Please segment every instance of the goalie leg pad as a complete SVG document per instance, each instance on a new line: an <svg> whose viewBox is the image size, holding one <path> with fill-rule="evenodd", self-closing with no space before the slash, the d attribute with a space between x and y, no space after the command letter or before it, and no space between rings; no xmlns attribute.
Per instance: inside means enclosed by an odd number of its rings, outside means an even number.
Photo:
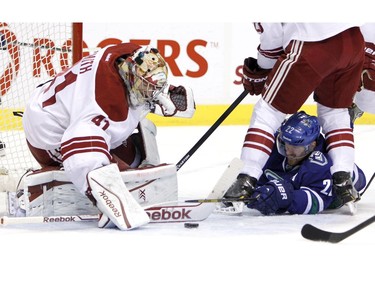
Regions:
<svg viewBox="0 0 375 281"><path fill-rule="evenodd" d="M145 167L150 165L154 166L160 164L160 160L156 138L157 130L155 124L151 121L145 118L139 123L138 128L141 136L142 142L139 146L142 152L143 160L139 167Z"/></svg>
<svg viewBox="0 0 375 281"><path fill-rule="evenodd" d="M175 201L178 199L178 186L176 169L175 165L165 164L161 164L161 165L139 169L137 169L121 172L122 178L130 192L137 201L142 207L148 207L148 206L164 202Z"/></svg>
<svg viewBox="0 0 375 281"><path fill-rule="evenodd" d="M88 173L88 180L92 195L95 199L99 210L103 213L121 230L127 230L139 227L148 223L150 220L147 214L143 209L130 194L121 178L120 172L116 164L111 164L92 171Z"/></svg>
<svg viewBox="0 0 375 281"><path fill-rule="evenodd" d="M6 192L2 198L0 193L0 212L7 215L18 216L22 213L22 216L48 216L71 215L93 215L100 214L100 212L87 197L81 194L70 181L64 170L55 167L51 169L44 168L27 174L22 178L17 192L12 192L11 200L7 200ZM162 164L157 166L131 170L120 172L121 177L126 187L134 198L143 208L164 202L177 201L178 197L178 189L176 167L171 164Z"/></svg>
<svg viewBox="0 0 375 281"><path fill-rule="evenodd" d="M47 167L27 174L21 179L16 198L18 208L25 212L25 216L47 216L70 215L91 215L98 214L99 210L95 207L89 199L78 191L75 187L69 180L65 172L57 167Z"/></svg>
<svg viewBox="0 0 375 281"><path fill-rule="evenodd" d="M160 160L156 138L157 131L156 127L153 122L145 118L139 122L138 127L138 132L133 133L124 143L116 148L111 150L111 153L126 163L132 168L142 167L155 166L160 164Z"/></svg>

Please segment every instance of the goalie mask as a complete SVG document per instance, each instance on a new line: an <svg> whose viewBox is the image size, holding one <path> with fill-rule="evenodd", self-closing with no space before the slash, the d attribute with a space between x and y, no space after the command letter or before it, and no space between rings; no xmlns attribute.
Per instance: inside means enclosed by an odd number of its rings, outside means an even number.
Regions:
<svg viewBox="0 0 375 281"><path fill-rule="evenodd" d="M138 49L132 56L130 56L120 63L119 68L120 73L129 91L129 96L131 105L138 106L154 100L164 89L167 85L168 68L165 61L162 57L157 49L149 47Z"/></svg>
<svg viewBox="0 0 375 281"><path fill-rule="evenodd" d="M318 120L315 116L311 116L307 114L303 111L301 111L293 115L283 123L279 129L279 133L277 137L277 148L279 153L284 156L296 160L301 159L305 157L311 153L315 147L315 142L318 138L320 134L320 126Z"/></svg>

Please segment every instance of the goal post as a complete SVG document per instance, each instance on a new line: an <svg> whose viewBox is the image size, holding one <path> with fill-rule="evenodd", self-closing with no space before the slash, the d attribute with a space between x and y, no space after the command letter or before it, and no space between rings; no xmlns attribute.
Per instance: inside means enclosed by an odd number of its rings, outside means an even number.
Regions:
<svg viewBox="0 0 375 281"><path fill-rule="evenodd" d="M45 23L39 22L35 23L29 22L22 23L0 22L0 190L10 190L16 187L14 183L29 169L40 168L28 150L22 125L22 115L27 101L33 91L38 85L47 81L67 67L71 66L82 58L83 42L82 37L83 23Z"/></svg>
<svg viewBox="0 0 375 281"><path fill-rule="evenodd" d="M83 50L83 24L81 23L73 23L72 26L72 64L76 63L78 61L82 58Z"/></svg>

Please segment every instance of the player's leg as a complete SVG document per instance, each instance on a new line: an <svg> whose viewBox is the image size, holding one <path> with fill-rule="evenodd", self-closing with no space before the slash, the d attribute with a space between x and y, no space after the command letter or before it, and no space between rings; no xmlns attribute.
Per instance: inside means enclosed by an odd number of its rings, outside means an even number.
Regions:
<svg viewBox="0 0 375 281"><path fill-rule="evenodd" d="M359 28L352 28L337 35L327 42L326 57L331 56L331 59L327 60L327 64L332 64L336 66L336 70L324 78L321 84L315 91L315 97L318 102L318 117L325 135L327 144L327 151L333 162L331 169L335 192L342 200L343 204L353 201L359 200L359 195L353 185L352 179L355 155L355 148L352 124L348 108L352 106L353 99L358 87L362 70L364 58L364 40ZM333 54L330 50L336 50Z"/></svg>
<svg viewBox="0 0 375 281"><path fill-rule="evenodd" d="M281 124L284 120L287 114L295 113L299 109L322 79L319 73L316 72L307 61L311 56L311 45L300 41L292 41L286 50L286 54L281 56L276 63L268 78L262 94L262 98L255 105L250 125L243 144L241 155L241 159L246 163L237 180L229 189L226 196L233 198L243 196L248 196L251 192L262 173L262 170L268 159L271 153L275 143L274 135Z"/></svg>

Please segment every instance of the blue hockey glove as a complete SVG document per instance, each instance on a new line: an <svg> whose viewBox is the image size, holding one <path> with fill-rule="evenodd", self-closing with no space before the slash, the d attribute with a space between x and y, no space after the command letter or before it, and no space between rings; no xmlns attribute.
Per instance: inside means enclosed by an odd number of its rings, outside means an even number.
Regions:
<svg viewBox="0 0 375 281"><path fill-rule="evenodd" d="M277 214L285 212L292 202L292 197L294 188L291 182L286 181L282 180L272 180L254 190L254 192L251 197L256 199L255 201L250 203L247 205L249 208L256 209L265 215Z"/></svg>

